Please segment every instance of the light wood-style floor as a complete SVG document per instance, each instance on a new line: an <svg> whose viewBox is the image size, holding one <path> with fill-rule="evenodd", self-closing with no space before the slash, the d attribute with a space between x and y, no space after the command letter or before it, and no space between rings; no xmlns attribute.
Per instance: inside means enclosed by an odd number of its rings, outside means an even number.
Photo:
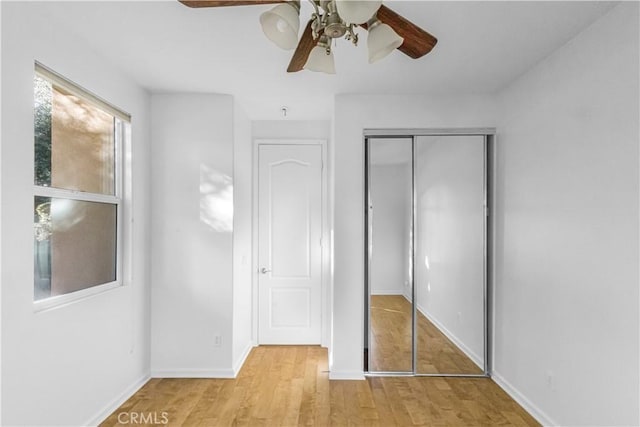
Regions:
<svg viewBox="0 0 640 427"><path fill-rule="evenodd" d="M316 346L261 346L253 349L236 379L152 379L100 425L106 427L126 424L133 414L155 415L157 421L163 421L163 411L169 426L294 426L300 425L333 426L356 425L379 426L536 426L540 425L494 383L489 379L402 377L372 377L364 381L328 381L327 350Z"/></svg>
<svg viewBox="0 0 640 427"><path fill-rule="evenodd" d="M369 371L412 372L412 304L402 295L373 295L371 299L371 316L372 340L369 351L370 359ZM482 374L482 370L421 313L418 311L417 326L417 373L468 374Z"/></svg>

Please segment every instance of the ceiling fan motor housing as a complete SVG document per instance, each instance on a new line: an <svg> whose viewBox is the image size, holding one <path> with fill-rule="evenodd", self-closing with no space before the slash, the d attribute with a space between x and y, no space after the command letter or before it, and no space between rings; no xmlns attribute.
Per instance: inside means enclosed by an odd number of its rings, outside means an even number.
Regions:
<svg viewBox="0 0 640 427"><path fill-rule="evenodd" d="M344 36L347 30L347 27L338 14L334 12L328 15L326 25L324 29L324 33L328 36L332 38L340 38Z"/></svg>

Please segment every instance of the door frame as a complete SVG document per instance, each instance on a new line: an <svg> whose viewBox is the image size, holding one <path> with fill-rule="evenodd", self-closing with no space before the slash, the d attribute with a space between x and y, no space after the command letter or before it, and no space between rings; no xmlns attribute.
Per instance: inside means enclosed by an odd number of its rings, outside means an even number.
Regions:
<svg viewBox="0 0 640 427"><path fill-rule="evenodd" d="M329 347L330 333L329 323L331 310L329 296L330 262L330 244L328 200L327 140L321 139L292 139L288 138L276 139L253 139L252 194L252 316L252 339L254 346L259 344L259 291L258 287L259 279L259 223L258 219L259 211L259 152L260 146L267 145L317 145L321 147L321 234L322 238L321 255L321 308L321 347Z"/></svg>
<svg viewBox="0 0 640 427"><path fill-rule="evenodd" d="M369 188L370 179L369 172L369 139L407 138L412 140L412 185L413 189L412 212L412 230L416 214L415 197L415 152L416 136L441 136L464 135L484 137L484 204L485 208L484 225L484 272L483 277L484 287L483 291L484 321L484 366L482 374L421 374L416 372L416 318L414 309L412 324L412 372L373 372L368 369L371 355L364 349L365 376L403 376L448 377L491 377L493 370L494 341L493 337L495 332L494 295L493 291L494 283L495 220L496 156L496 128L407 128L403 129L363 129L364 163L364 194L365 200L363 212L365 229L364 254L365 258L364 273L365 308L363 337L367 343L370 339L370 281L371 271L369 249L371 238L371 225L369 221L369 204L370 199ZM414 257L415 239L414 235L411 258L411 284L415 299Z"/></svg>

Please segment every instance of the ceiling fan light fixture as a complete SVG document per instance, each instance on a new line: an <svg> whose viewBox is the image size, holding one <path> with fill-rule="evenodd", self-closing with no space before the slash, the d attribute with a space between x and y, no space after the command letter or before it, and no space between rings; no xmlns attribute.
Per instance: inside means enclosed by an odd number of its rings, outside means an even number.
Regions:
<svg viewBox="0 0 640 427"><path fill-rule="evenodd" d="M340 16L345 22L353 24L362 24L368 21L371 17L375 15L382 3L382 0L335 0L337 11Z"/></svg>
<svg viewBox="0 0 640 427"><path fill-rule="evenodd" d="M397 34L389 25L383 23L375 17L369 21L368 26L369 33L367 39L369 63L373 63L385 57L403 44L404 39Z"/></svg>
<svg viewBox="0 0 640 427"><path fill-rule="evenodd" d="M260 17L260 21L263 31L267 38L281 48L287 50L293 50L297 45L300 22L299 18L300 8L299 1L280 4L268 11L263 13Z"/></svg>
<svg viewBox="0 0 640 427"><path fill-rule="evenodd" d="M321 72L328 74L335 74L335 63L333 54L330 49L330 43L327 36L323 35L316 46L311 51L303 68L310 71Z"/></svg>
<svg viewBox="0 0 640 427"><path fill-rule="evenodd" d="M438 41L435 37L384 5L382 0L309 0L313 9L299 39L301 0L177 0L185 5L192 8L276 4L278 5L260 16L260 22L264 33L273 43L286 50L294 50L286 72L293 73L304 69L332 74L336 73L331 47L333 41L342 38L357 47L361 33L355 30L360 27L368 31L368 62L373 63L387 56L392 50L397 49L412 59L418 59L430 52L436 45Z"/></svg>

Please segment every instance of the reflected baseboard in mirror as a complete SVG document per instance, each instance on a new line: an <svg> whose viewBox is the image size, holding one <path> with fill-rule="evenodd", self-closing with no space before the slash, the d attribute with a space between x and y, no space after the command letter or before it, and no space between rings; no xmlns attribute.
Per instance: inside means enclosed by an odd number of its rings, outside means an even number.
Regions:
<svg viewBox="0 0 640 427"><path fill-rule="evenodd" d="M369 350L369 372L412 372L412 345L411 341L412 331L412 305L403 295L371 295L371 319L372 335L371 346ZM416 373L427 374L436 373L482 375L484 371L475 363L443 333L418 310L417 327L418 332Z"/></svg>

